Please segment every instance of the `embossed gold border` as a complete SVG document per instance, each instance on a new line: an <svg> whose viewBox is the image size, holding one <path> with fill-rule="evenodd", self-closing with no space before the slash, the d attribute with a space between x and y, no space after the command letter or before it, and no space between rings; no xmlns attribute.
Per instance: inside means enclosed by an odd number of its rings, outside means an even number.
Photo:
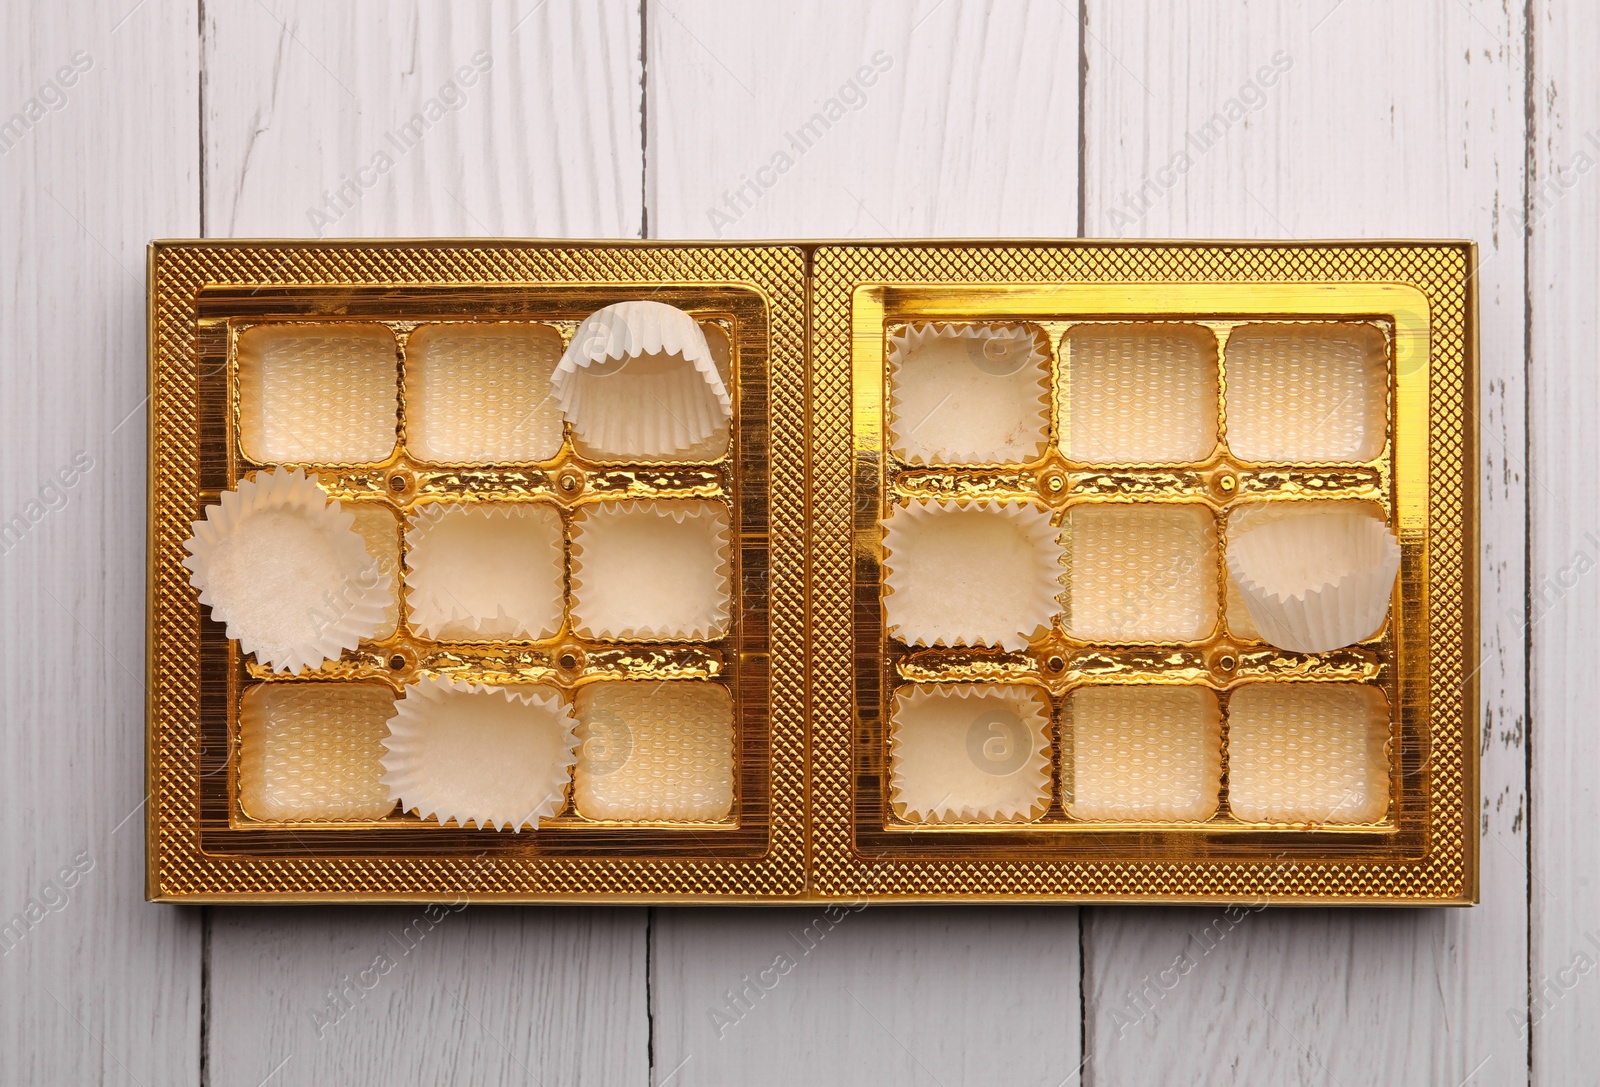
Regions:
<svg viewBox="0 0 1600 1087"><path fill-rule="evenodd" d="M1114 243L822 246L814 256L812 359L814 491L812 813L814 891L822 895L908 900L1080 899L1084 900L1462 903L1476 899L1476 756L1472 681L1476 657L1473 369L1473 250L1469 243L1366 244ZM864 830L852 802L866 769L856 764L858 720L850 686L851 666L872 667L875 648L853 641L852 586L874 563L872 540L861 537L854 497L877 473L885 296L894 299L889 321L921 316L1025 319L1070 313L1096 317L1163 315L1257 316L1388 315L1396 322L1395 461L1397 516L1409 553L1406 598L1426 605L1402 609L1401 625L1428 642L1401 656L1399 686L1412 711L1427 715L1426 785L1407 849L1392 835L1321 853L1296 847L1285 861L1284 832L1245 832L1243 854L1141 846L1136 836L1088 856L1070 857L1017 844L1025 835L997 835L993 849L966 842L901 849ZM1311 834L1312 839L1360 839L1356 834Z"/></svg>

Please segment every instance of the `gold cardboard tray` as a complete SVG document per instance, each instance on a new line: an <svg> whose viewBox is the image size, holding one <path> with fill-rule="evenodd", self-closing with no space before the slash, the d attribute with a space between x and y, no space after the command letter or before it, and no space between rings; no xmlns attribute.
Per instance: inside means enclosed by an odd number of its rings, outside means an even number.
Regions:
<svg viewBox="0 0 1600 1087"><path fill-rule="evenodd" d="M1464 904L1477 900L1475 704L1475 248L1469 243L1173 243L1023 242L721 245L458 241L153 243L149 263L151 401L147 895L161 901L520 901L735 902L1029 900ZM216 495L263 467L240 440L239 333L258 325L335 322L386 328L395 338L396 449L387 459L359 464L281 462L312 471L330 497L394 517L397 553L407 512L448 500L555 504L563 515L608 498L698 498L724 504L735 526L732 622L725 638L674 645L579 637L570 621L546 640L462 645L420 637L402 608L392 633L302 676L275 676L238 652L189 586L182 541ZM240 704L248 691L275 684L372 684L398 692L421 675L546 685L568 697L592 683L686 681L719 684L734 703L734 803L727 818L692 824L587 818L570 798L555 818L519 834L441 826L398 811L356 823L257 819L240 800ZM727 337L734 406L731 447L712 460L654 463L591 460L568 440L546 461L474 465L429 463L408 436L407 341L416 328L444 323L537 322L567 338L584 315L613 302L647 298L678 306ZM890 634L884 615L885 519L914 501L1021 503L1048 514L1067 548L1061 605L1048 630L1021 650L909 645ZM1362 503L1380 512L1402 542L1400 588L1383 629L1354 647L1321 654L1284 653L1260 641L1231 593L1223 557L1235 512L1305 501ZM1378 693L1389 714L1381 810L1356 821L1271 821L1241 816L1243 761L1230 765L1233 701L1243 688L1325 691L1328 684ZM893 337L937 323L1026 329L1039 346L1044 405L1032 455L947 465L902 455L889 359ZM895 802L893 721L896 693L939 687L1023 691L1043 708L1047 779L1027 820L988 823L927 821ZM1229 349L1240 329L1359 328L1382 358L1381 442L1352 459L1250 460L1230 397ZM1079 691L1182 690L1215 709L1216 805L1170 821L1083 814L1074 740ZM1215 419L1210 445L1143 462L1104 463L1072 441L1073 337L1104 331L1135 336L1176 327L1214 355L1215 390L1185 418ZM1204 630L1085 632L1069 616L1093 584L1072 579L1075 517L1183 508L1208 525L1209 550L1182 571L1204 579Z"/></svg>

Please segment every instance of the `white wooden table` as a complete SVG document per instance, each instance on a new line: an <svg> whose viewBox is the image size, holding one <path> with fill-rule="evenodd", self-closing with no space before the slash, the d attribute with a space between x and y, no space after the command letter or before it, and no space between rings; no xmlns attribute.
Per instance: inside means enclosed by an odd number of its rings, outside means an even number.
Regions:
<svg viewBox="0 0 1600 1087"><path fill-rule="evenodd" d="M739 3L729 0L518 0L490 5L296 0L69 0L0 10L0 519L0 917L26 921L0 957L0 1084L939 1084L1589 1084L1600 1082L1600 704L1596 356L1600 198L1600 12L1590 0L1307 0L1303 3L1095 0ZM1063 907L874 909L849 916L769 994L719 1029L708 1014L814 922L806 909L471 909L439 923L412 949L398 938L420 909L184 909L142 902L145 448L144 245L161 236L307 236L481 235L547 237L1471 237L1481 244L1482 905L1469 911L1275 910L1247 915L1209 952L1195 939L1222 910ZM788 137L832 105L837 118L799 155ZM370 991L348 984L382 952L398 962ZM1169 990L1161 973L1186 952L1195 963ZM329 991L352 994L329 1024Z"/></svg>

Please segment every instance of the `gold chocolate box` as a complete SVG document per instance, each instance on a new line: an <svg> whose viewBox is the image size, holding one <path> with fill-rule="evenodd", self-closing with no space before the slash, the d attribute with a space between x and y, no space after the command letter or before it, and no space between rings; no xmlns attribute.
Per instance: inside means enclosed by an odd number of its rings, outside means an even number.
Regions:
<svg viewBox="0 0 1600 1087"><path fill-rule="evenodd" d="M991 242L715 244L464 241L156 241L148 254L151 388L147 890L158 901L515 901L732 903L1033 900L1462 905L1477 900L1475 248L1470 242ZM362 601L327 596L333 649L287 657L237 635L201 554L222 510L298 489L366 567ZM302 555L260 544L229 576L260 610L310 591ZM1316 591L1273 588L1297 575Z"/></svg>

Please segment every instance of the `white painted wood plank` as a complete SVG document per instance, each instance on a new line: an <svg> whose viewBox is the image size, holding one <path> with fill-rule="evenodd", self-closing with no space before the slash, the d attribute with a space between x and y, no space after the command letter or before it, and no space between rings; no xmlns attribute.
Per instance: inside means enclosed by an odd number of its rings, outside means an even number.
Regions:
<svg viewBox="0 0 1600 1087"><path fill-rule="evenodd" d="M983 6L953 1L871 6L848 3L765 5L648 0L649 225L653 236L734 238L980 235L1074 235L1077 228L1077 45L1075 5ZM652 963L655 1082L678 1085L743 1083L1071 1084L1079 1063L1078 933L1075 909L893 909L851 913L808 955L793 937L827 914L813 909L758 911L655 911ZM730 1027L726 991L758 977L784 951L795 955L795 967Z"/></svg>
<svg viewBox="0 0 1600 1087"><path fill-rule="evenodd" d="M842 2L774 5L648 0L649 116L648 170L651 235L674 238L870 238L956 236L1074 236L1077 232L1078 41L1075 4L982 5L960 0L919 0L917 4L870 5Z"/></svg>
<svg viewBox="0 0 1600 1087"><path fill-rule="evenodd" d="M1529 198L1531 355L1528 389L1531 475L1541 484L1530 488L1530 573L1533 856L1530 1009L1534 1082L1548 1085L1594 1082L1600 1062L1600 983L1600 862L1593 829L1600 817L1600 734L1594 722L1600 687L1596 666L1596 633L1600 628L1600 590L1593 572L1600 561L1600 520L1593 486L1600 459L1600 412L1594 376L1600 368L1596 307L1600 286L1597 250L1600 222L1600 73L1596 71L1594 43L1600 40L1600 11L1588 3L1533 4L1534 154Z"/></svg>
<svg viewBox="0 0 1600 1087"><path fill-rule="evenodd" d="M1521 208L1524 149L1524 43L1521 10L1477 2L1394 5L1358 0L1264 7L1242 3L1204 9L1091 1L1087 33L1085 222L1089 235L1212 237L1474 237L1481 245L1482 366L1480 483L1482 490L1482 904L1470 911L1386 912L1322 911L1251 913L1221 942L1202 937L1220 910L1094 909L1085 922L1089 1083L1215 1083L1220 1068L1236 1082L1525 1083L1527 1046L1517 1023L1526 1001L1525 925L1527 911L1524 660L1521 629L1524 569L1523 285L1522 237L1512 217ZM1174 165L1188 138L1235 98L1245 115L1180 170ZM1187 951L1196 965L1145 1014L1131 995Z"/></svg>
<svg viewBox="0 0 1600 1087"><path fill-rule="evenodd" d="M196 1083L199 1071L200 929L196 913L143 903L145 455L144 247L151 236L195 231L197 223L197 38L194 7L112 3L5 7L0 16L0 249L6 268L0 306L0 751L0 1084Z"/></svg>
<svg viewBox="0 0 1600 1087"><path fill-rule="evenodd" d="M657 910L653 934L652 975L655 1083L680 1085L889 1084L925 1087L984 1084L1049 1087L1077 1083L1079 1052L1077 911L1068 907L969 908L951 907L887 908L848 904L771 910Z"/></svg>
<svg viewBox="0 0 1600 1087"><path fill-rule="evenodd" d="M365 236L637 237L642 211L639 16L637 0L522 0L468 8L421 3L318 4L284 0L233 0L206 5L205 45L206 227L215 237Z"/></svg>
<svg viewBox="0 0 1600 1087"><path fill-rule="evenodd" d="M217 1084L348 1085L411 1083L614 1085L646 1083L645 933L642 910L596 908L568 909L470 908L444 903L417 907L269 909L216 907L211 913L212 982L208 1024L210 1081Z"/></svg>
<svg viewBox="0 0 1600 1087"><path fill-rule="evenodd" d="M205 105L206 225L214 235L269 236L461 235L638 236L642 218L639 15L636 3L552 0L479 7L369 3L351 6L270 0L206 6ZM292 1084L426 1082L644 1083L648 1079L644 910L473 910L448 917L409 955L391 937L424 912L419 909L217 910L211 911L207 1060L211 1082ZM328 991L348 975L359 989L365 969L373 992L327 1028ZM394 968L371 973L374 959L387 950Z"/></svg>

